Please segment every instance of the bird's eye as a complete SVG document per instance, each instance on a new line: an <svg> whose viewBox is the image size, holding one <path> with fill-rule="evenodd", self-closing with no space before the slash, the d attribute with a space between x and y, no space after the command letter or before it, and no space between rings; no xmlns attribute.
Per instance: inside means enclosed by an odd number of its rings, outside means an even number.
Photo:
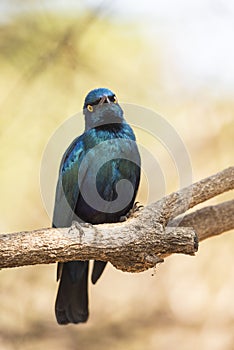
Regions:
<svg viewBox="0 0 234 350"><path fill-rule="evenodd" d="M93 112L93 107L91 105L87 105L87 108L89 112Z"/></svg>
<svg viewBox="0 0 234 350"><path fill-rule="evenodd" d="M117 104L118 102L117 97L114 95L110 95L112 96L108 96L108 100L112 103L113 103Z"/></svg>

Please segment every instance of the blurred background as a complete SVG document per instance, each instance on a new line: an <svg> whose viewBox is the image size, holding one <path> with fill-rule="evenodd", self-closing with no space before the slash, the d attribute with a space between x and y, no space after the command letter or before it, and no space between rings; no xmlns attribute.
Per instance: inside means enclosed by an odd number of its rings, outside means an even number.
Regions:
<svg viewBox="0 0 234 350"><path fill-rule="evenodd" d="M233 164L234 112L234 51L233 46L234 24L234 4L228 0L152 1L135 2L131 0L110 1L14 0L0 0L0 135L1 139L0 158L1 165L0 180L0 219L1 233L35 229L51 226L51 220L45 209L41 196L40 171L45 148L55 131L68 118L78 113L80 127L76 134L82 133L83 123L81 112L84 98L88 91L97 87L108 87L114 90L122 103L132 103L148 107L166 118L182 139L190 157L194 182ZM59 349L108 349L119 350L126 349L143 350L191 349L234 350L234 235L229 233L202 243L196 257L178 256L169 257L157 270L136 274L121 273L109 265L98 284L90 287L90 319L86 325L60 327L56 323L54 313L54 302L57 289L55 264L2 270L0 276L0 350ZM136 130L139 141L156 154L167 181L166 192L177 190L176 171L165 150L157 153L154 140L150 141L147 134ZM48 161L47 177L51 184L53 193L57 175ZM147 203L146 187L144 178L138 198L143 203ZM214 199L207 204L222 201L233 197L231 192ZM156 191L150 194L151 199L159 199Z"/></svg>

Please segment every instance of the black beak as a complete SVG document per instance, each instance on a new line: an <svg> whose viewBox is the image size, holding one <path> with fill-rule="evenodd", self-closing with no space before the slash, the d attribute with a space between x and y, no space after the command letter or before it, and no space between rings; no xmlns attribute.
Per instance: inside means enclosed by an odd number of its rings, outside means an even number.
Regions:
<svg viewBox="0 0 234 350"><path fill-rule="evenodd" d="M101 99L99 103L99 105L101 105L106 102L109 103L110 103L110 101L108 97L109 96L104 95Z"/></svg>

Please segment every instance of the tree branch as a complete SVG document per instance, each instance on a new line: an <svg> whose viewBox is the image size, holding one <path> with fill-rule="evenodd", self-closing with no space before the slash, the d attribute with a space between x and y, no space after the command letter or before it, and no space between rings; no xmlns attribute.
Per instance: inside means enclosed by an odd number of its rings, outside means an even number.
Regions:
<svg viewBox="0 0 234 350"><path fill-rule="evenodd" d="M187 215L182 218L174 218L197 204L224 192L234 188L234 166L211 176L179 191L173 193L152 204L147 206L132 217L123 223L94 225L73 223L70 228L50 228L18 233L0 235L0 268L49 263L59 261L84 260L96 259L110 262L116 267L124 271L135 272L142 271L154 266L170 254L179 253L194 255L198 248L198 241L234 228L234 200L214 206L207 207Z"/></svg>
<svg viewBox="0 0 234 350"><path fill-rule="evenodd" d="M181 221L178 219L174 219L172 222L172 226L178 226L193 227L197 234L200 241L221 234L226 231L228 231L234 228L234 199L220 204L203 208L185 216Z"/></svg>
<svg viewBox="0 0 234 350"><path fill-rule="evenodd" d="M156 212L157 220L164 225L177 216L185 212L189 209L207 200L227 191L234 189L234 167L230 167L218 173L197 182L181 190L172 193L158 201L148 206L147 208Z"/></svg>

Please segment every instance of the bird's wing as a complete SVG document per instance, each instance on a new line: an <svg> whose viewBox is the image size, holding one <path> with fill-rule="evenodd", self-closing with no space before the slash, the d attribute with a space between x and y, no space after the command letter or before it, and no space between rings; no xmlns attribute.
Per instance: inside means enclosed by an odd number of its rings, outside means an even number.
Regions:
<svg viewBox="0 0 234 350"><path fill-rule="evenodd" d="M82 141L79 137L72 142L72 143L66 151L63 157L60 165L58 182L56 190L54 211L53 218L53 227L67 227L71 226L73 220L78 220L75 214L75 209L79 196L78 171L80 160L84 151L82 146ZM57 281L61 278L64 265L63 263L58 263L57 272ZM70 269L72 274L72 264Z"/></svg>
<svg viewBox="0 0 234 350"><path fill-rule="evenodd" d="M53 218L53 227L68 227L72 224L72 220L78 220L75 216L74 212L79 195L78 174L78 169L79 165L83 152L82 142L79 138L74 140L65 153L62 159L59 172L59 176L56 190L54 211Z"/></svg>

